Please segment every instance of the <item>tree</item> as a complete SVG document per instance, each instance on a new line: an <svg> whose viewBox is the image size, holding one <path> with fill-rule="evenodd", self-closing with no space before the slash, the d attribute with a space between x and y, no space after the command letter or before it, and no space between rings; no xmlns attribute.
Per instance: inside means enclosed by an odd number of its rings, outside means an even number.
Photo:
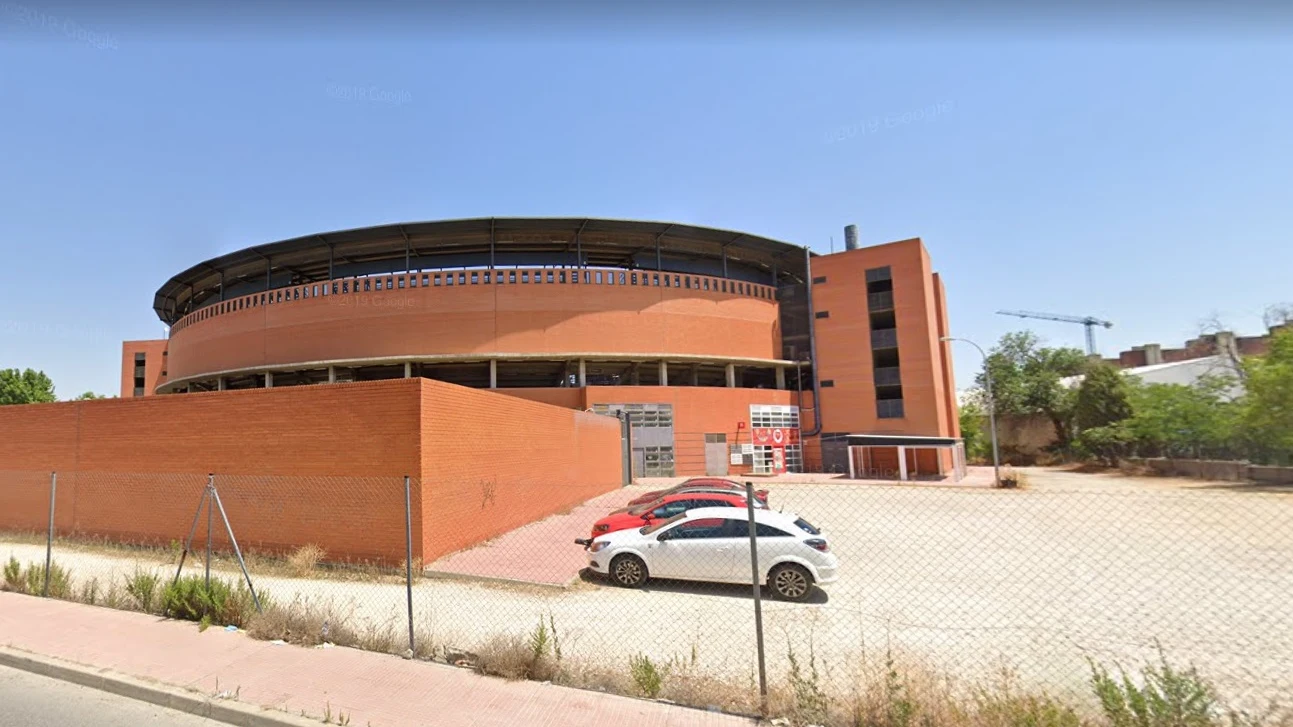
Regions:
<svg viewBox="0 0 1293 727"><path fill-rule="evenodd" d="M1239 424L1240 434L1256 459L1260 461L1286 462L1293 454L1293 331L1283 330L1272 337L1270 350L1267 356L1245 360L1243 364L1246 374L1246 394L1243 400Z"/></svg>
<svg viewBox="0 0 1293 727"><path fill-rule="evenodd" d="M1131 401L1134 414L1127 424L1138 451L1142 455L1200 457L1206 452L1228 454L1233 444L1237 405L1228 400L1227 392L1233 384L1231 378L1207 376L1191 385L1169 384L1149 384L1133 387Z"/></svg>
<svg viewBox="0 0 1293 727"><path fill-rule="evenodd" d="M1268 306L1263 314L1263 322L1268 329L1287 323L1293 323L1293 303L1280 303Z"/></svg>
<svg viewBox="0 0 1293 727"><path fill-rule="evenodd" d="M1046 416L1052 423L1056 431L1057 446L1062 449L1069 445L1075 393L1061 383L1061 379L1082 373L1086 365L1086 356L1080 349L1043 347L1037 335L1027 331L1009 333L1003 336L987 357L985 370L991 373L995 406L997 416L1039 414ZM987 384L982 371L976 380L981 389Z"/></svg>
<svg viewBox="0 0 1293 727"><path fill-rule="evenodd" d="M110 398L106 395L97 394L92 391L87 391L71 399L74 401L93 400Z"/></svg>
<svg viewBox="0 0 1293 727"><path fill-rule="evenodd" d="M20 371L16 369L0 370L0 405L39 403L47 403L56 401L53 384L50 378L42 371L27 369Z"/></svg>
<svg viewBox="0 0 1293 727"><path fill-rule="evenodd" d="M1101 362L1090 365L1077 391L1074 406L1074 421L1078 431L1116 424L1131 417L1133 413L1130 397L1132 386L1120 370L1106 363Z"/></svg>
<svg viewBox="0 0 1293 727"><path fill-rule="evenodd" d="M982 461L988 459L991 454L990 442L985 428L987 413L978 396L974 395L966 398L959 408L959 422L967 459L973 461Z"/></svg>

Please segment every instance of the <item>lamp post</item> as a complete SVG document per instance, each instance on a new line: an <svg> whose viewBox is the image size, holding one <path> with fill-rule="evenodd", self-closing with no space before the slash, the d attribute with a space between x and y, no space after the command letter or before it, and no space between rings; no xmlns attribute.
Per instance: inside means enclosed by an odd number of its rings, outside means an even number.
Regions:
<svg viewBox="0 0 1293 727"><path fill-rule="evenodd" d="M958 341L972 345L983 356L987 399L987 405L989 410L991 443L992 443L994 474L994 485L1001 487L999 454L996 423L995 422L995 406L992 389L992 379L986 353L979 345L967 339L948 337L942 337L940 341L947 342Z"/></svg>

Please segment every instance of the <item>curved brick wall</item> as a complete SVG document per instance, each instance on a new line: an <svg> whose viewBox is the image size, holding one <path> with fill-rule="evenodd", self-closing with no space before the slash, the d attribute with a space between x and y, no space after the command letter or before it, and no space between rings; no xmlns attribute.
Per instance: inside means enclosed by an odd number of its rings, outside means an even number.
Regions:
<svg viewBox="0 0 1293 727"><path fill-rule="evenodd" d="M423 273L344 280L318 283L245 296L204 308L176 322L168 345L168 381L229 370L317 361L423 355L629 353L773 359L780 355L778 309L771 286L685 275L619 271L583 271L586 282L573 283L574 270L546 270L543 283L532 282L538 271L496 270L489 285L482 280L487 271ZM671 279L668 287L656 282L657 276Z"/></svg>

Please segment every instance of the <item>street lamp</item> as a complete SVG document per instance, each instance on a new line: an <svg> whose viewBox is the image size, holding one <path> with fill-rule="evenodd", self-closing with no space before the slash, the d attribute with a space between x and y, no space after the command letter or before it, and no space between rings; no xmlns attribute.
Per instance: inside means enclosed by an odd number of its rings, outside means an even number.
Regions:
<svg viewBox="0 0 1293 727"><path fill-rule="evenodd" d="M979 345L967 339L948 337L942 337L940 341L947 342L957 341L970 344L979 351L984 361L984 371L986 386L987 402L990 420L990 431L993 455L994 475L995 486L1001 487L999 454L996 423L995 422L995 407L992 389L992 379L986 353Z"/></svg>

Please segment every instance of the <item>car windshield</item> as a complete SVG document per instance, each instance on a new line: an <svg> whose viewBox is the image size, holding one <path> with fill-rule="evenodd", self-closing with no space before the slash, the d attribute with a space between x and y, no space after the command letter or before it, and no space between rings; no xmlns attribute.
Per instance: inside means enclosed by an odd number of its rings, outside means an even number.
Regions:
<svg viewBox="0 0 1293 727"><path fill-rule="evenodd" d="M640 528L639 532L644 535L648 535L679 521L686 517L685 511L674 516Z"/></svg>
<svg viewBox="0 0 1293 727"><path fill-rule="evenodd" d="M640 515L650 511L663 504L662 499L657 499L649 503L630 508L626 511L632 515Z"/></svg>

